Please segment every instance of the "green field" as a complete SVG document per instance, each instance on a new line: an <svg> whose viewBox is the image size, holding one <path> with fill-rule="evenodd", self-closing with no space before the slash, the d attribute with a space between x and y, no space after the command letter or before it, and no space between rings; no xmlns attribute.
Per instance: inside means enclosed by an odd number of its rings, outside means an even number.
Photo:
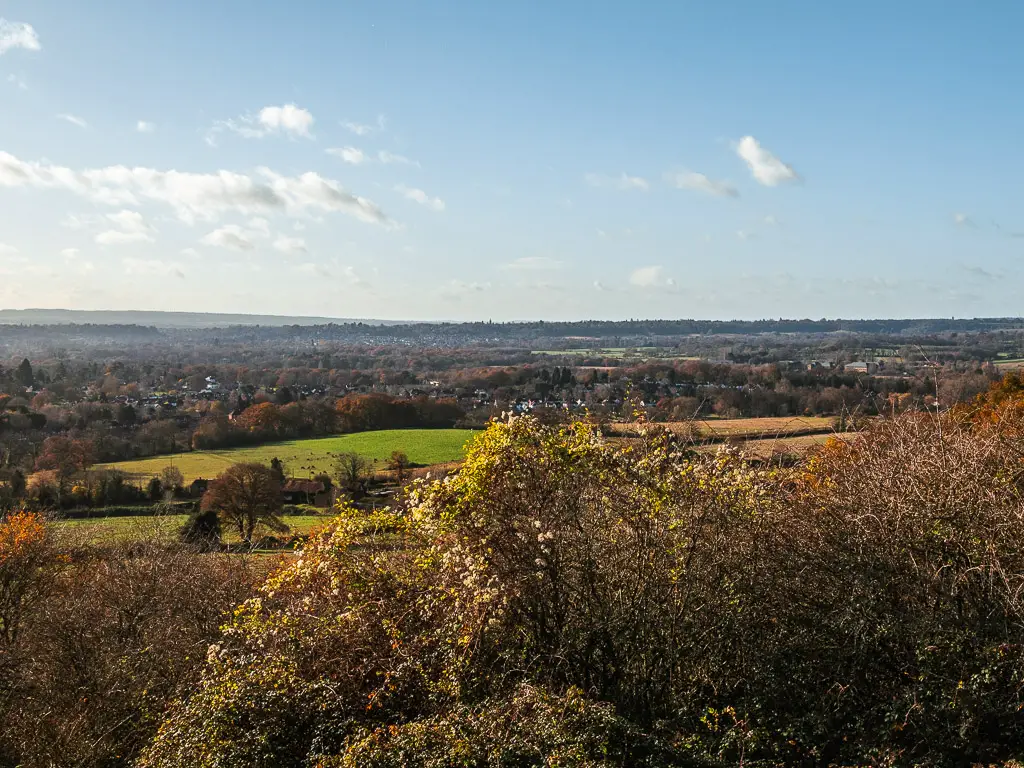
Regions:
<svg viewBox="0 0 1024 768"><path fill-rule="evenodd" d="M468 429L406 429L365 432L324 438L290 441L254 447L189 452L106 464L96 467L121 470L137 480L157 476L165 466L172 465L180 469L187 483L196 478L211 479L235 463L256 462L267 464L276 457L283 461L290 476L307 477L322 472L330 473L339 453L355 453L382 464L395 450L405 452L412 463L423 466L459 461L463 458L465 445L476 432Z"/></svg>

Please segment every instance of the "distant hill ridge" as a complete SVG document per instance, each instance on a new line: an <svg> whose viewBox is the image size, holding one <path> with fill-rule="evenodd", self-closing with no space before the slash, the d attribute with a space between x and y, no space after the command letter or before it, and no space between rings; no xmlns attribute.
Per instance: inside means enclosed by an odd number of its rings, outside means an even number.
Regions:
<svg viewBox="0 0 1024 768"><path fill-rule="evenodd" d="M484 321L444 322L213 313L143 311L40 309L0 310L0 325L58 329L63 326L149 329L156 332L225 331L228 337L262 335L277 338L314 333L324 338L364 337L378 341L454 338L494 342L526 339L562 339L567 343L596 342L600 339L617 339L624 343L653 343L662 338L696 335L824 334L863 333L889 335L925 335L958 332L1024 332L1024 318L1014 317L994 318L794 319L728 320L673 319L498 322Z"/></svg>
<svg viewBox="0 0 1024 768"><path fill-rule="evenodd" d="M132 325L162 328L214 328L232 326L264 326L275 327L301 325L307 326L361 322L372 325L398 324L385 320L319 317L164 311L109 310L27 309L0 309L0 325L22 324L27 325Z"/></svg>

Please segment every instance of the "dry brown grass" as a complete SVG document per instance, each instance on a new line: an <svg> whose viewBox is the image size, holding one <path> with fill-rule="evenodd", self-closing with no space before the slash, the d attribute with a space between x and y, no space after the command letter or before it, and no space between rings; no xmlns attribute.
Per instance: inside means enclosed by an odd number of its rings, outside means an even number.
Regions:
<svg viewBox="0 0 1024 768"><path fill-rule="evenodd" d="M832 431L835 419L831 417L764 417L766 418L707 419L679 422L664 422L657 425L678 434L689 434L695 427L703 438L716 438L742 437L749 438L769 438L789 436L814 432L825 433ZM638 422L625 422L610 424L609 433L613 436L629 436L637 434L644 425Z"/></svg>

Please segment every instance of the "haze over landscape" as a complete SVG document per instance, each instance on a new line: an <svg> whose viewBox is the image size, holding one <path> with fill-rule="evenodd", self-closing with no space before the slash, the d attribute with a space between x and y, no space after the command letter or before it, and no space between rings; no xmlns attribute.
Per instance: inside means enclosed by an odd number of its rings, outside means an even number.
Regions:
<svg viewBox="0 0 1024 768"><path fill-rule="evenodd" d="M516 319L1005 316L1018 314L1024 158L1012 150L1024 124L1020 101L1024 56L1014 37L1024 15L1019 4L754 4L648 3L628 8L609 3L303 3L179 2L170 5L13 0L3 4L0 42L0 308L134 309L422 320Z"/></svg>

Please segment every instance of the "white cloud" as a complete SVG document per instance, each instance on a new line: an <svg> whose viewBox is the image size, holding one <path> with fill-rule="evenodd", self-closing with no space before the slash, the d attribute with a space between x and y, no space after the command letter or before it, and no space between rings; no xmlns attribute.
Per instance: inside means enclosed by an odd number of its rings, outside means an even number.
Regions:
<svg viewBox="0 0 1024 768"><path fill-rule="evenodd" d="M671 287L675 285L674 279L664 277L662 266L647 266L635 269L629 276L629 281L631 285L643 288L666 287Z"/></svg>
<svg viewBox="0 0 1024 768"><path fill-rule="evenodd" d="M19 76L14 74L9 74L6 79L8 83L12 84L20 90L28 90L28 86L25 80Z"/></svg>
<svg viewBox="0 0 1024 768"><path fill-rule="evenodd" d="M294 136L310 137L309 130L314 121L312 114L306 109L300 108L293 104L289 104L279 107L275 106L265 107L259 112L259 123L269 132L283 131L288 134Z"/></svg>
<svg viewBox="0 0 1024 768"><path fill-rule="evenodd" d="M0 256L11 256L19 253L19 249L13 246L4 243L0 243Z"/></svg>
<svg viewBox="0 0 1024 768"><path fill-rule="evenodd" d="M617 177L610 177L605 175L594 173L589 173L585 175L584 180L591 186L601 188L614 188L626 191L631 190L645 190L649 189L649 184L647 180L641 177L633 176L623 173Z"/></svg>
<svg viewBox="0 0 1024 768"><path fill-rule="evenodd" d="M774 187L783 182L795 181L800 178L793 168L786 164L765 148L753 137L749 135L744 137L737 143L736 150L738 156L746 162L753 176L761 185Z"/></svg>
<svg viewBox="0 0 1024 768"><path fill-rule="evenodd" d="M292 255L300 253L305 253L307 250L305 240L301 238L294 238L282 235L274 241L273 245L274 249L286 254Z"/></svg>
<svg viewBox="0 0 1024 768"><path fill-rule="evenodd" d="M420 168L420 163L407 157L384 150L380 150L377 155L379 161L383 164L395 164L412 165Z"/></svg>
<svg viewBox="0 0 1024 768"><path fill-rule="evenodd" d="M682 172L671 174L666 174L666 179L678 189L690 189L721 197L739 197L739 191L727 181L711 179L704 174L695 172Z"/></svg>
<svg viewBox="0 0 1024 768"><path fill-rule="evenodd" d="M349 121L341 122L342 126L355 135L362 136L368 135L374 131L374 127L372 126Z"/></svg>
<svg viewBox="0 0 1024 768"><path fill-rule="evenodd" d="M402 185L398 185L394 188L405 197L427 207L439 212L445 210L445 202L439 198L432 198L423 190Z"/></svg>
<svg viewBox="0 0 1024 768"><path fill-rule="evenodd" d="M154 123L142 120L139 120L136 125L136 128L139 133L152 133L155 131L156 127Z"/></svg>
<svg viewBox="0 0 1024 768"><path fill-rule="evenodd" d="M362 150L351 146L339 148L330 148L326 150L327 153L341 159L346 163L354 165L359 165L368 161L368 158Z"/></svg>
<svg viewBox="0 0 1024 768"><path fill-rule="evenodd" d="M366 222L389 226L395 225L372 201L344 190L339 183L311 171L292 178L280 175L266 168L258 169L256 177L224 170L211 173L194 173L138 167L114 166L78 171L62 166L23 161L0 150L0 187L31 187L65 190L99 203L111 205L134 205L143 200L162 203L172 208L181 220L191 223L198 219L214 221L230 211L244 215L282 213L295 217L309 216L311 211L345 213Z"/></svg>
<svg viewBox="0 0 1024 768"><path fill-rule="evenodd" d="M965 213L959 212L953 214L953 221L957 226L966 227L976 227L975 223L971 217Z"/></svg>
<svg viewBox="0 0 1024 768"><path fill-rule="evenodd" d="M253 250L255 246L254 239L256 234L237 225L232 224L218 228L201 238L200 243L206 245L245 251Z"/></svg>
<svg viewBox="0 0 1024 768"><path fill-rule="evenodd" d="M56 116L60 119L75 125L83 129L88 128L88 123L82 118L72 114L63 113Z"/></svg>
<svg viewBox="0 0 1024 768"><path fill-rule="evenodd" d="M764 217L764 223L769 226L776 226L780 223L776 216L769 214Z"/></svg>
<svg viewBox="0 0 1024 768"><path fill-rule="evenodd" d="M186 247L180 251L180 254L189 258L199 258L199 252L194 248L190 247Z"/></svg>
<svg viewBox="0 0 1024 768"><path fill-rule="evenodd" d="M404 156L384 150L378 151L375 158L358 148L351 146L326 149L327 153L339 158L348 164L359 165L370 163L375 161L385 165L398 164L420 167L419 162Z"/></svg>
<svg viewBox="0 0 1024 768"><path fill-rule="evenodd" d="M117 213L109 214L105 217L114 224L118 229L106 230L96 235L95 242L102 245L108 245L144 242L154 242L153 229L137 211L123 210Z"/></svg>
<svg viewBox="0 0 1024 768"><path fill-rule="evenodd" d="M562 262L547 257L539 256L533 256L531 257L523 257L506 264L502 265L502 269L508 270L529 271L539 271L556 270L562 268Z"/></svg>
<svg viewBox="0 0 1024 768"><path fill-rule="evenodd" d="M0 56L12 49L19 48L31 51L39 51L41 47L38 35L33 27L26 23L8 21L0 16Z"/></svg>
<svg viewBox="0 0 1024 768"><path fill-rule="evenodd" d="M67 260L72 260L76 258L80 252L78 248L65 248L60 251L60 255Z"/></svg>
<svg viewBox="0 0 1024 768"><path fill-rule="evenodd" d="M313 115L307 110L292 104L281 106L270 106L262 108L256 116L244 115L239 118L217 121L208 132L205 141L212 146L216 146L216 136L223 131L231 131L245 138L258 138L283 133L292 138L299 137L313 139L310 129L315 121Z"/></svg>
<svg viewBox="0 0 1024 768"><path fill-rule="evenodd" d="M140 213L128 210L123 210L117 213L107 215L106 218L113 222L123 230L131 232L146 232L151 230L144 218Z"/></svg>
<svg viewBox="0 0 1024 768"><path fill-rule="evenodd" d="M736 233L738 239L745 241L753 238L753 234L748 232L744 230L738 230Z"/></svg>
<svg viewBox="0 0 1024 768"><path fill-rule="evenodd" d="M185 275L180 265L166 262L156 259L125 258L121 261L127 274L152 277L163 277L172 276L183 279Z"/></svg>

